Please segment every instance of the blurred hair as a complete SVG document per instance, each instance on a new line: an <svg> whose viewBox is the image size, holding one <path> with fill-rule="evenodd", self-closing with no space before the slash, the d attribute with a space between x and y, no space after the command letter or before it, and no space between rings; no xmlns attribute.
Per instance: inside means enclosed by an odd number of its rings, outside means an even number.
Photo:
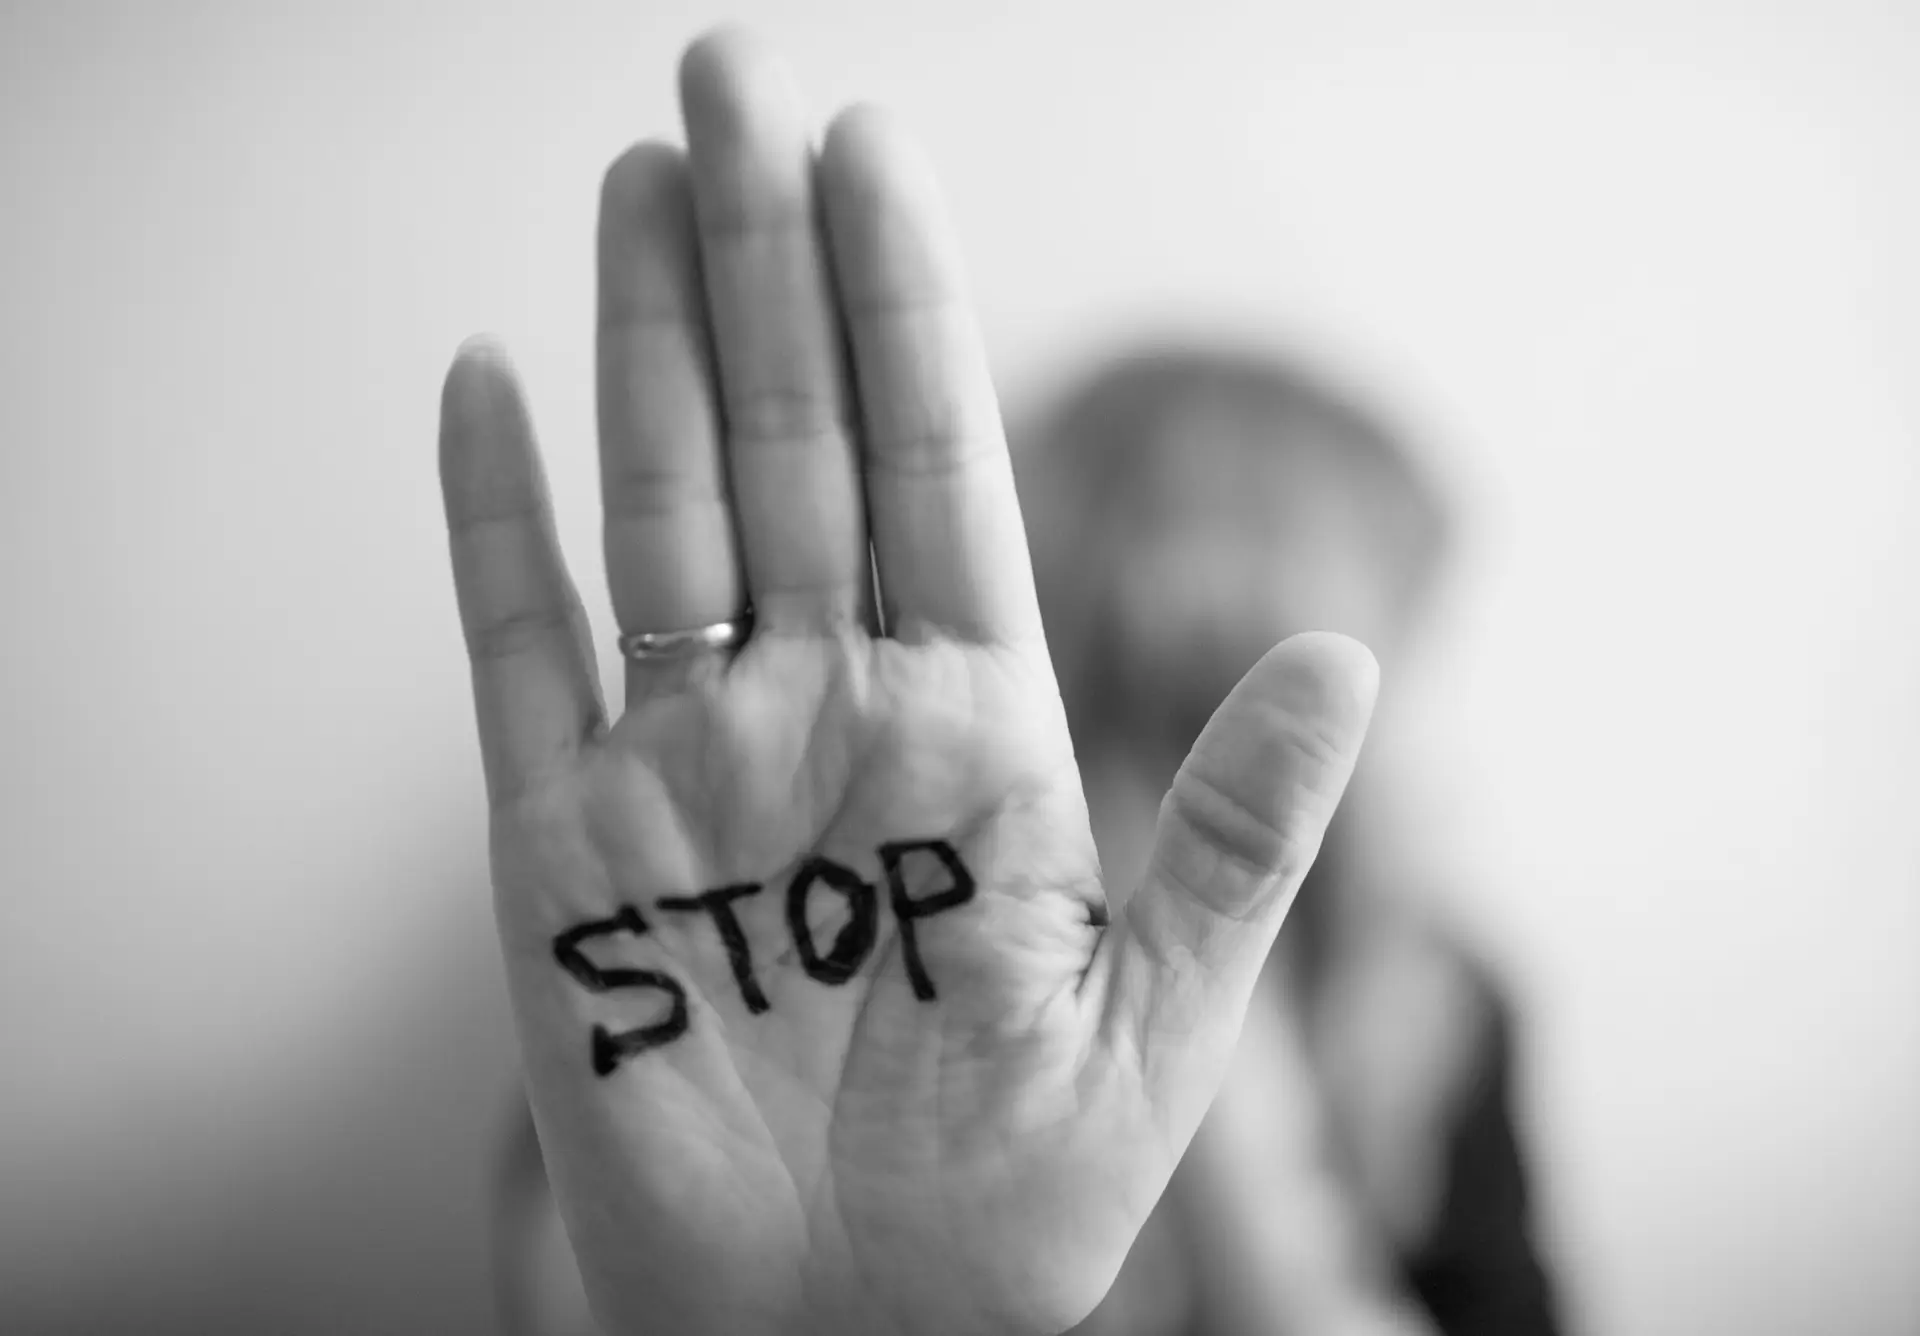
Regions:
<svg viewBox="0 0 1920 1336"><path fill-rule="evenodd" d="M1315 473L1347 488L1364 528L1361 539L1385 559L1394 607L1403 626L1417 619L1448 546L1449 525L1442 497L1396 432L1349 391L1290 356L1258 349L1168 342L1148 344L1107 360L1069 386L1015 431L1014 452L1048 642L1076 734L1096 724L1101 682L1112 674L1115 610L1128 591L1117 588L1121 564L1113 559L1125 546L1156 543L1168 534L1154 525L1155 452L1176 449L1195 468L1230 468L1243 460L1206 457L1208 445L1225 455L1225 434L1187 431L1199 416L1230 425L1234 451L1257 448L1312 457L1326 466Z"/></svg>

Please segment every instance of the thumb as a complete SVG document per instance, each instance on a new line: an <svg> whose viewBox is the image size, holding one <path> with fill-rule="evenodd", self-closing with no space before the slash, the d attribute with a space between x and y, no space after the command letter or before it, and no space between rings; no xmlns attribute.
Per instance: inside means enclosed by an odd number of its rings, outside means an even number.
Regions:
<svg viewBox="0 0 1920 1336"><path fill-rule="evenodd" d="M1116 923L1107 1020L1123 1028L1111 1036L1134 1048L1148 1095L1158 1105L1177 1146L1183 1146L1211 1100L1238 1036L1245 1009L1288 907L1319 849L1326 826L1347 785L1371 715L1377 687L1378 668L1368 649L1343 635L1317 632L1294 636L1272 650L1241 680L1213 715L1181 767L1160 809L1155 845L1145 880Z"/></svg>

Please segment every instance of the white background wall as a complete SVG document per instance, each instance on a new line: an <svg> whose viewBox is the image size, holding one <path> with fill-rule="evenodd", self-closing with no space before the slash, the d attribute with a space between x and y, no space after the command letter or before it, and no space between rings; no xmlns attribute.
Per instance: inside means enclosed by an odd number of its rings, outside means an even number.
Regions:
<svg viewBox="0 0 1920 1336"><path fill-rule="evenodd" d="M1528 1095L1556 1245L1593 1333L1909 1333L1920 1328L1920 127L1920 18L1911 7L1820 4L1013 3L737 5L790 48L824 106L860 94L894 103L924 130L955 199L1004 386L1015 401L1124 333L1160 321L1237 326L1318 348L1421 425L1455 481L1472 526L1443 641L1397 708L1396 770L1462 912L1510 972L1528 1009ZM717 13L696 5L54 5L0 17L0 739L0 1317L8 1330L477 1331L486 1312L480 1165L513 1072L484 889L483 813L433 482L433 411L443 362L463 334L497 329L523 360L589 602L599 587L590 441L590 234L599 167L632 136L669 130L675 50Z"/></svg>

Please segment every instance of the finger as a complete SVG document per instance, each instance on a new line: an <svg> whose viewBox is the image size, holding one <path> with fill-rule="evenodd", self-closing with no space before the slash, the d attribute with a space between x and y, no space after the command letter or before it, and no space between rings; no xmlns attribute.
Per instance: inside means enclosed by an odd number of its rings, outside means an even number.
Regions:
<svg viewBox="0 0 1920 1336"><path fill-rule="evenodd" d="M439 458L457 598L471 664L484 770L490 798L498 805L573 758L583 740L598 730L604 719L585 613L565 569L525 402L503 350L488 341L472 340L458 354L444 383Z"/></svg>
<svg viewBox="0 0 1920 1336"><path fill-rule="evenodd" d="M1148 875L1117 921L1109 961L1108 1037L1135 1047L1151 1091L1186 1132L1196 1126L1221 1076L1254 986L1292 897L1307 873L1356 761L1377 688L1377 666L1363 645L1330 632L1294 636L1267 654L1232 691L1205 727L1163 801Z"/></svg>
<svg viewBox="0 0 1920 1336"><path fill-rule="evenodd" d="M785 70L771 55L737 33L723 32L696 41L682 61L681 82L702 263L720 374L730 472L742 558L758 627L816 629L857 620L871 571L855 451L849 433L846 378L825 255L815 222L811 146L798 95Z"/></svg>
<svg viewBox="0 0 1920 1336"><path fill-rule="evenodd" d="M598 239L597 392L605 554L615 618L622 633L664 632L710 625L738 616L745 604L720 445L716 390L686 163L680 151L666 144L639 144L616 160L603 181ZM698 661L627 662L627 702L682 684L713 655Z"/></svg>
<svg viewBox="0 0 1920 1336"><path fill-rule="evenodd" d="M942 632L977 641L1009 641L1038 635L1039 616L1013 476L985 349L968 300L958 251L935 178L913 143L880 112L859 107L836 119L821 153L820 180L838 290L852 348L861 414L866 495L885 620L891 635L910 640Z"/></svg>

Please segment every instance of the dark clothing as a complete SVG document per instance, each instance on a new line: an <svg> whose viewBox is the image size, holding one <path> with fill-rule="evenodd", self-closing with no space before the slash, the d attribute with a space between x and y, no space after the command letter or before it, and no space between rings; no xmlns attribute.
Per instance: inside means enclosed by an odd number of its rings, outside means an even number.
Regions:
<svg viewBox="0 0 1920 1336"><path fill-rule="evenodd" d="M1430 1231L1416 1251L1393 1258L1404 1290L1420 1302L1444 1336L1561 1336L1550 1275L1530 1234L1531 1212L1527 1164L1513 1121L1514 1012L1496 977L1471 948L1445 931L1428 925L1429 942L1454 965L1467 992L1460 1005L1476 1019L1468 1045L1461 1091L1442 1134L1444 1165L1439 1200ZM1332 820L1322 849L1289 914L1281 944L1288 951L1295 1000L1306 1014L1315 1010L1335 957L1336 915L1351 883L1352 819L1344 808Z"/></svg>
<svg viewBox="0 0 1920 1336"><path fill-rule="evenodd" d="M1557 1336L1560 1331L1549 1279L1529 1232L1530 1206L1526 1171L1513 1124L1511 1078L1514 1048L1510 1010L1489 979L1476 969L1474 984L1484 992L1483 1023L1473 1048L1474 1070L1447 1137L1445 1177L1434 1228L1416 1254L1399 1259L1408 1289L1422 1303L1445 1336Z"/></svg>

